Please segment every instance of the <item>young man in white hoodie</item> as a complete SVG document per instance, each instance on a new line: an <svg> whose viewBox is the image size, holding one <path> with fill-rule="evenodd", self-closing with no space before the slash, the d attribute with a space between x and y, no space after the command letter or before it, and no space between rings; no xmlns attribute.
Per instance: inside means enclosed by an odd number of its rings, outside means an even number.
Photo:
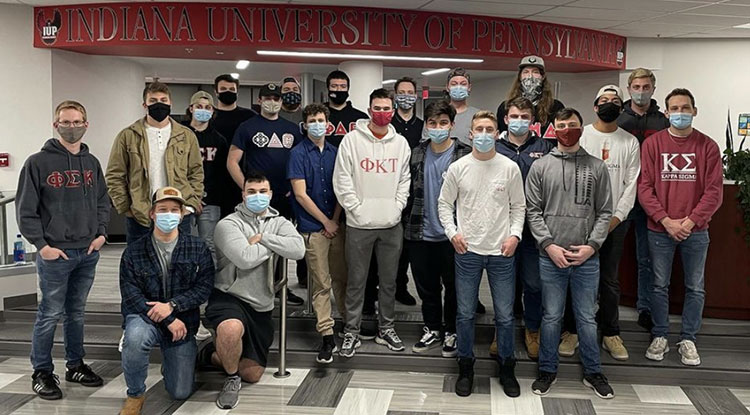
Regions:
<svg viewBox="0 0 750 415"><path fill-rule="evenodd" d="M640 151L638 139L617 125L617 120L623 108L622 92L617 85L605 85L598 91L594 104L594 110L597 115L597 121L584 127L580 142L580 146L593 156L603 160L608 170L611 184L613 213L609 225L607 238L599 250L600 262L599 307L599 327L602 333L602 349L608 351L615 360L627 360L629 356L621 337L619 327L619 310L620 288L618 274L618 266L624 247L624 240L630 224L627 219L636 199L637 181L640 169Z"/></svg>
<svg viewBox="0 0 750 415"><path fill-rule="evenodd" d="M345 333L340 355L344 357L352 357L361 344L359 336L365 287L371 258L374 250L378 262L379 284L378 300L379 310L379 329L375 341L395 351L403 351L404 347L394 328L395 298L397 268L403 237L401 214L407 202L410 182L410 148L405 138L397 133L390 123L394 113L393 96L383 88L374 90L370 95L369 118L357 121L355 130L345 135L339 147L334 170L333 187L337 198L346 213L346 257L348 268L348 277L345 306L346 314Z"/></svg>

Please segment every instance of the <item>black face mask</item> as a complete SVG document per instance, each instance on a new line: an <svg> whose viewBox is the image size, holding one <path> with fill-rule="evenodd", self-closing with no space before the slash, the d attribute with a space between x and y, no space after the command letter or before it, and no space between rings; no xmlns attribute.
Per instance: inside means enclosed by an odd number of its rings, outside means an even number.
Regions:
<svg viewBox="0 0 750 415"><path fill-rule="evenodd" d="M347 102L349 95L348 91L329 91L329 97L332 102L337 105L341 105Z"/></svg>
<svg viewBox="0 0 750 415"><path fill-rule="evenodd" d="M608 102L600 105L598 105L597 115L603 122L608 123L612 122L616 120L620 114L622 109L621 105L612 102Z"/></svg>
<svg viewBox="0 0 750 415"><path fill-rule="evenodd" d="M219 92L218 97L219 101L226 105L230 105L234 104L237 100L237 93L232 91L224 91L220 93Z"/></svg>
<svg viewBox="0 0 750 415"><path fill-rule="evenodd" d="M160 122L167 118L170 114L171 110L171 106L164 103L158 102L152 104L148 106L148 115L152 118L158 122Z"/></svg>

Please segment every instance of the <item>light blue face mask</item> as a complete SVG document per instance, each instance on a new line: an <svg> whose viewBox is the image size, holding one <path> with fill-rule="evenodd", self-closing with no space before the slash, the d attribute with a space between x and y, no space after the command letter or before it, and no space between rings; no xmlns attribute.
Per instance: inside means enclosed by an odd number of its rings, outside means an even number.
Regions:
<svg viewBox="0 0 750 415"><path fill-rule="evenodd" d="M327 125L325 122L312 122L307 124L307 129L309 136L315 139L319 139L325 136Z"/></svg>
<svg viewBox="0 0 750 415"><path fill-rule="evenodd" d="M434 129L428 128L427 131L429 139L436 144L439 144L447 140L449 137L450 130L446 129Z"/></svg>
<svg viewBox="0 0 750 415"><path fill-rule="evenodd" d="M490 151L495 145L495 140L493 135L489 133L481 133L473 135L472 144L474 148L478 151L482 153L486 153Z"/></svg>
<svg viewBox="0 0 750 415"><path fill-rule="evenodd" d="M469 97L469 91L467 86L460 85L456 85L449 88L449 94L452 99L458 101L462 101Z"/></svg>
<svg viewBox="0 0 750 415"><path fill-rule="evenodd" d="M257 214L261 213L267 209L270 203L270 198L268 194L256 193L257 194L248 195L245 200L246 207L252 212Z"/></svg>
<svg viewBox="0 0 750 415"><path fill-rule="evenodd" d="M508 131L515 136L521 136L526 134L529 130L530 120L520 119L509 119L508 127Z"/></svg>
<svg viewBox="0 0 750 415"><path fill-rule="evenodd" d="M693 115L690 113L670 113L669 118L670 123L674 128L682 130L688 128L692 123Z"/></svg>
<svg viewBox="0 0 750 415"><path fill-rule="evenodd" d="M194 109L193 111L193 115L196 121L201 122L207 122L211 119L213 112L209 110L203 109Z"/></svg>
<svg viewBox="0 0 750 415"><path fill-rule="evenodd" d="M169 233L173 231L179 224L181 220L181 216L179 213L165 212L163 213L155 213L155 226L160 230L165 233Z"/></svg>

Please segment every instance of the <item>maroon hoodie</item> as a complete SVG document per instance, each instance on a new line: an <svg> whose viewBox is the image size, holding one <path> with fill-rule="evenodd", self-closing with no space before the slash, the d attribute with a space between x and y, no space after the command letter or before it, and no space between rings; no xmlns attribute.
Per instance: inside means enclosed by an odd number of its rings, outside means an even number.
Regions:
<svg viewBox="0 0 750 415"><path fill-rule="evenodd" d="M678 137L671 134L667 128L654 134L644 141L641 150L641 172L638 183L638 199L649 217L648 226L650 230L658 232L667 232L659 221L666 217L673 219L688 217L696 224L692 231L704 230L708 228L708 223L721 204L723 195L723 171L720 151L716 142L709 137L695 129L688 137Z"/></svg>

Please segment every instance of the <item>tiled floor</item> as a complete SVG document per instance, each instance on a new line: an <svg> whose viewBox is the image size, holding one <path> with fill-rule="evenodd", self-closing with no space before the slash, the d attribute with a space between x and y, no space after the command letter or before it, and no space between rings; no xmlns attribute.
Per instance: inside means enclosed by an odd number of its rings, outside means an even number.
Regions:
<svg viewBox="0 0 750 415"><path fill-rule="evenodd" d="M731 389L716 387L680 387L645 385L613 384L617 396L611 400L601 400L578 381L558 381L548 396L540 397L530 392L531 379L520 379L522 391L521 397L512 399L505 396L496 378L483 378L477 391L469 397L462 398L447 390L446 384L452 376L437 374L357 370L311 369L290 369L292 375L286 379L275 379L270 368L257 385L243 384L240 404L232 411L219 410L214 403L224 377L218 372L200 372L196 379L196 391L188 401L171 401L165 392L158 365L152 365L149 371L147 398L144 415L276 414L377 415L454 414L581 415L673 414L728 415L750 414L750 389ZM105 386L98 388L87 388L61 381L65 399L58 401L44 401L34 395L30 387L31 381L27 358L0 359L0 415L41 414L103 415L118 412L125 395L125 385L118 361L91 361L92 367L105 378ZM55 361L57 368L63 367L63 362Z"/></svg>

